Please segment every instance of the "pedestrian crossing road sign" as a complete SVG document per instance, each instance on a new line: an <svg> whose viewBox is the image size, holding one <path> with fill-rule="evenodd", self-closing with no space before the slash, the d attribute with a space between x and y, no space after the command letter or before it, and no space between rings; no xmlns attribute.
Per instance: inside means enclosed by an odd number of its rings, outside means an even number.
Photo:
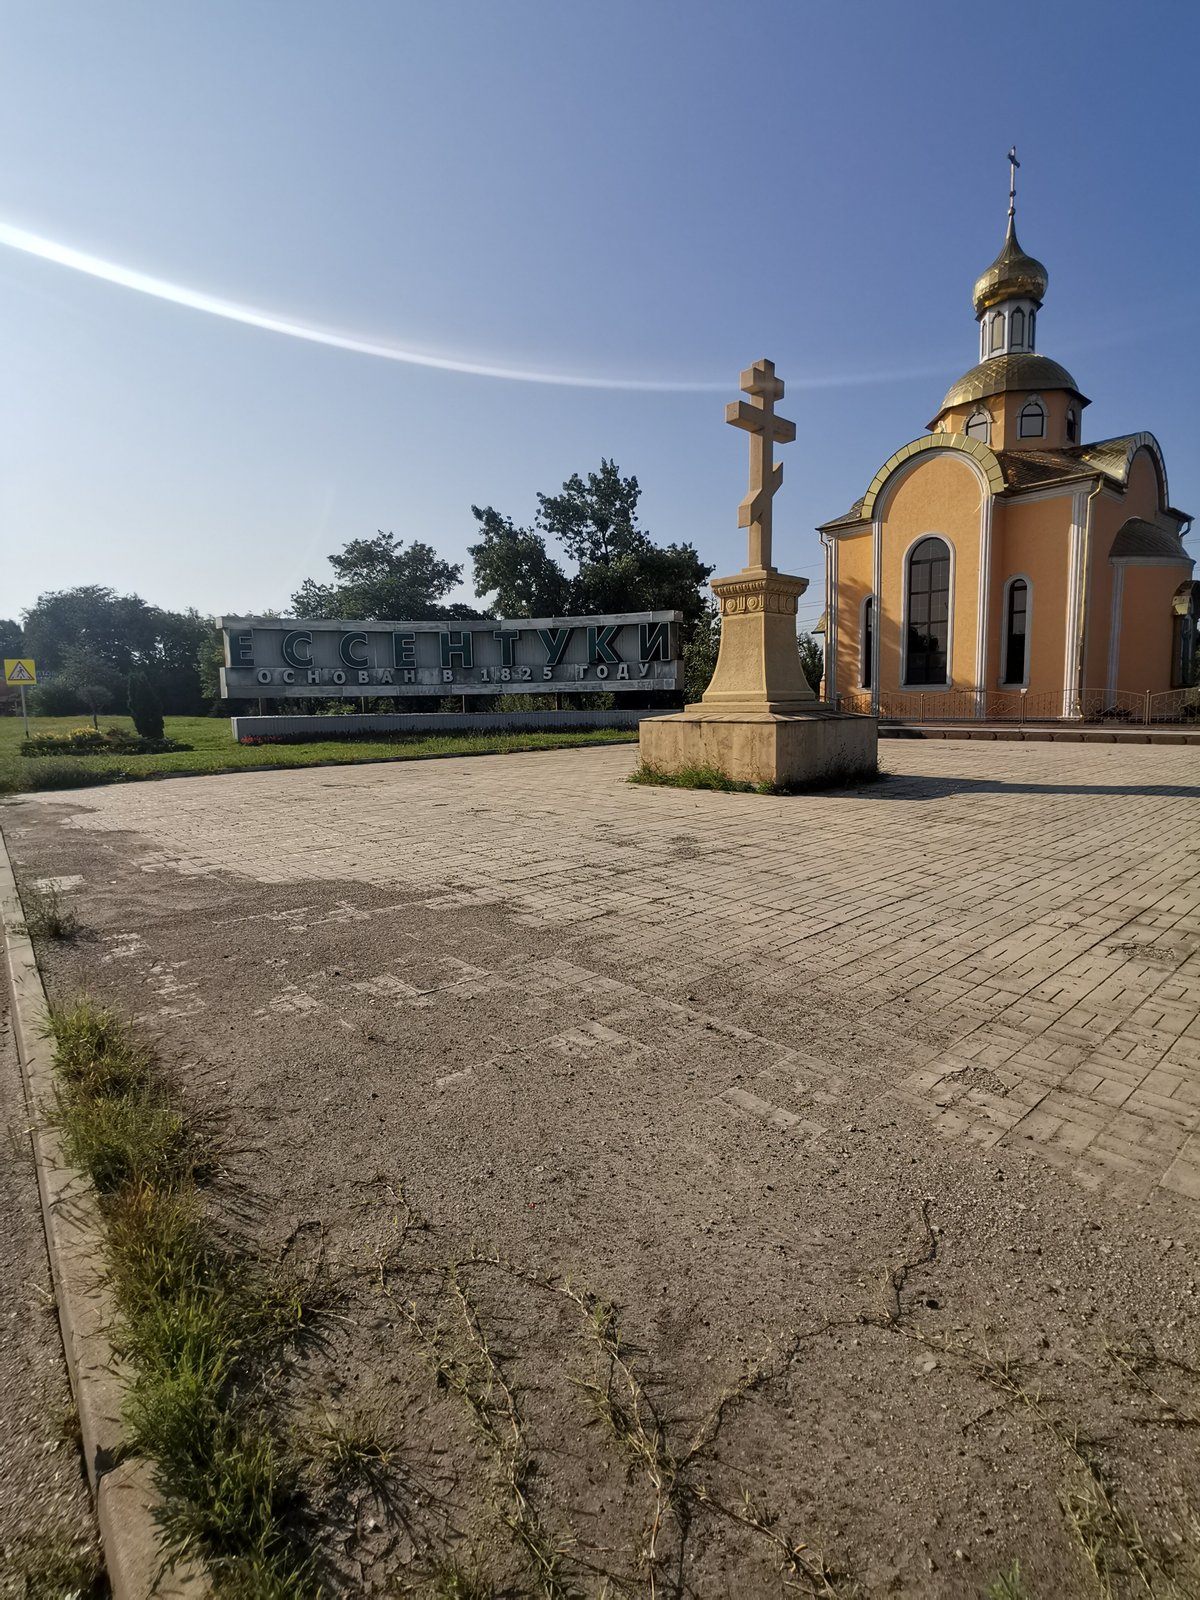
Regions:
<svg viewBox="0 0 1200 1600"><path fill-rule="evenodd" d="M15 686L33 685L37 682L35 662L33 658L19 658L13 659L5 658L4 663L4 683Z"/></svg>

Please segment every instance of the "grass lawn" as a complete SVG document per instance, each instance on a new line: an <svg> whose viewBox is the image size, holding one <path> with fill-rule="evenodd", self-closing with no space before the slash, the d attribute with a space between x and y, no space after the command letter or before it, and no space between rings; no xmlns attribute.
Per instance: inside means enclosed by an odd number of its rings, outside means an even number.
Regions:
<svg viewBox="0 0 1200 1600"><path fill-rule="evenodd" d="M413 735L350 741L335 738L297 745L240 746L234 742L228 718L166 718L166 736L191 746L191 750L151 755L105 755L28 758L19 755L23 732L21 717L0 716L0 794L34 789L83 787L91 783L137 780L167 773L190 772L220 773L240 770L419 759L438 756L505 753L603 743L626 743L636 741L637 730L597 729L568 732L480 733ZM30 733L62 733L88 724L87 717L30 718ZM101 726L133 727L129 717L101 717ZM331 735L336 734L336 719L331 718Z"/></svg>

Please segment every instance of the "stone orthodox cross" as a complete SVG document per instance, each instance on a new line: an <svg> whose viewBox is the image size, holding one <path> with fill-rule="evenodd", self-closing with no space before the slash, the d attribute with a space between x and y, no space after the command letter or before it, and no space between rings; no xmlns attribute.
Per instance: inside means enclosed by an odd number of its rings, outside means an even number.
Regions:
<svg viewBox="0 0 1200 1600"><path fill-rule="evenodd" d="M741 374L740 387L752 400L731 402L726 406L726 422L750 432L750 458L749 491L739 506L738 525L749 529L749 567L772 569L772 498L782 482L783 464L773 462L773 444L794 442L796 435L796 423L775 415L774 404L784 396L784 382L775 376L774 362L763 358Z"/></svg>

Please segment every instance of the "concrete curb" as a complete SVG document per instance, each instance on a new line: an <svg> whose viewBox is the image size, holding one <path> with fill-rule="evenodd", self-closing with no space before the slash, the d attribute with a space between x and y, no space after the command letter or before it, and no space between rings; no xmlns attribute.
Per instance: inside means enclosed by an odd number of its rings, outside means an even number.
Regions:
<svg viewBox="0 0 1200 1600"><path fill-rule="evenodd" d="M3 925L7 974L12 1004L13 1030L24 1083L47 1246L67 1366L78 1412L84 1459L92 1490L114 1600L206 1600L212 1588L197 1565L181 1563L173 1570L164 1570L156 1513L162 1502L152 1484L150 1463L140 1458L121 1459L121 1407L125 1380L108 1335L114 1316L111 1299L98 1269L102 1246L102 1225L94 1192L85 1175L65 1164L58 1133L44 1122L41 1109L53 1099L52 1053L41 1032L48 1005L31 940L25 931L22 908L4 837L0 829L0 921Z"/></svg>

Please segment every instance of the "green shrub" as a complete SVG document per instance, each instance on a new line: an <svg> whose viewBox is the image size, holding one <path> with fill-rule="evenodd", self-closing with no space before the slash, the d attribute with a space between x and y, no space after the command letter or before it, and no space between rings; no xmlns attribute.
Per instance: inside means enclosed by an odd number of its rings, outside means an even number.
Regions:
<svg viewBox="0 0 1200 1600"><path fill-rule="evenodd" d="M129 712L138 735L145 741L161 742L164 738L164 721L161 703L154 682L145 670L139 668L130 673L128 683L128 702Z"/></svg>

